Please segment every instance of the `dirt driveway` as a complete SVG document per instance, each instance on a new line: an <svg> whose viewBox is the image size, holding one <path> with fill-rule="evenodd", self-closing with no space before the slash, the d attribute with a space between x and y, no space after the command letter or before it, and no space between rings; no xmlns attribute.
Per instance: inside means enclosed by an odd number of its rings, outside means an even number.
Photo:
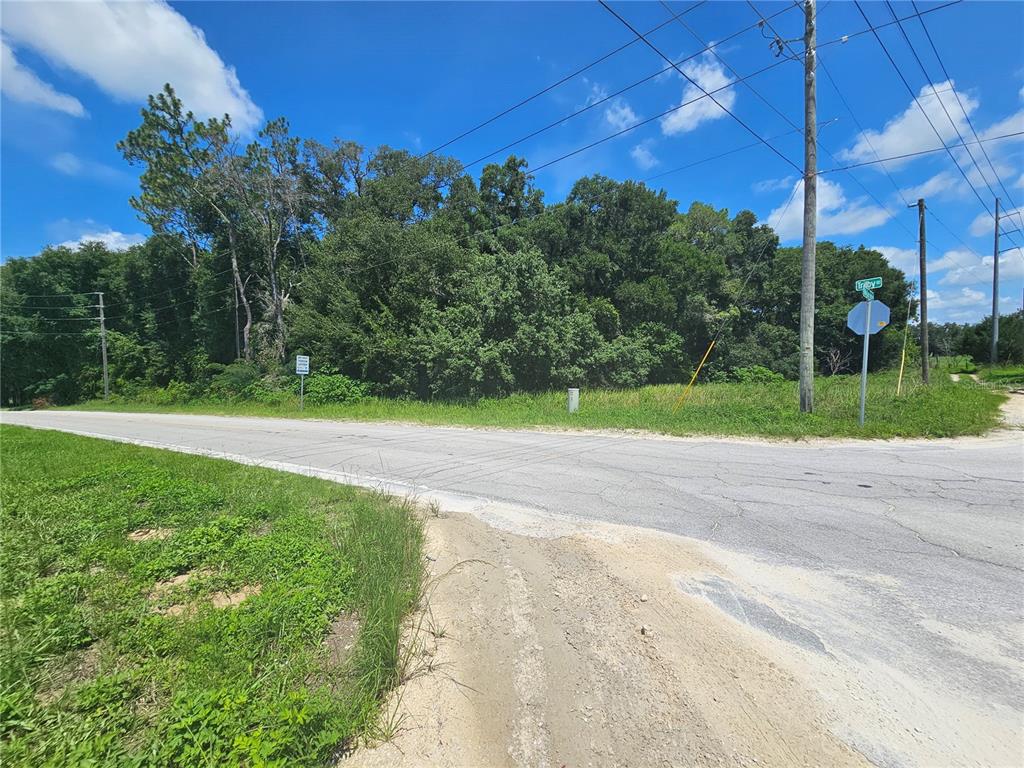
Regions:
<svg viewBox="0 0 1024 768"><path fill-rule="evenodd" d="M820 651L780 643L729 618L706 599L685 595L677 585L681 579L725 577L720 566L686 540L625 527L598 526L572 531L538 522L532 537L501 531L467 514L447 514L427 522L434 580L429 605L416 638L418 648L409 679L388 705L399 724L396 736L386 743L357 751L341 764L348 766L448 766L731 765L842 766L867 764L863 757L832 734L829 706L796 679L794 669L819 662Z"/></svg>

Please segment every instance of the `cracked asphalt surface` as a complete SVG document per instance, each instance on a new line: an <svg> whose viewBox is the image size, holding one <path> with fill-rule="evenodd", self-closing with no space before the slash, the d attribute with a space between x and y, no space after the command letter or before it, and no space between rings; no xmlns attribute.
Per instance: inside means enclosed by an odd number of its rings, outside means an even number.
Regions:
<svg viewBox="0 0 1024 768"><path fill-rule="evenodd" d="M438 499L495 522L500 507L641 527L697 539L734 562L732 583L679 584L679 589L712 601L737 620L785 641L839 655L875 676L877 688L902 687L927 704L920 720L936 729L973 727L942 702L970 707L971 716L998 718L997 738L1016 740L1008 753L1024 759L1024 431L999 431L988 437L935 441L773 443L722 439L681 439L612 434L482 430L404 425L180 415L43 411L3 413L3 423L69 431L234 458ZM896 757L875 753L871 759L882 764L904 764ZM893 715L906 720L918 717L910 711ZM895 693L879 690L880 701ZM753 600L765 610L749 610Z"/></svg>

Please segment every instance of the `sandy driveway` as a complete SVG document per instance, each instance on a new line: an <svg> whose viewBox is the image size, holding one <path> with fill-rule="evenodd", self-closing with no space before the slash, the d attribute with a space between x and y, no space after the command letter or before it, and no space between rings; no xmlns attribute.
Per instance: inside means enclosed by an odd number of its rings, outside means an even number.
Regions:
<svg viewBox="0 0 1024 768"><path fill-rule="evenodd" d="M451 513L427 519L428 550L433 578L427 608L410 637L414 648L408 680L388 703L389 718L399 726L391 741L360 749L341 762L342 766L678 766L1017 765L1021 757L1017 714L1005 710L1000 718L981 717L968 705L950 709L916 681L900 680L890 668L868 670L782 615L748 582L763 565L682 537L613 525L524 518L511 509L503 524L494 529L469 514ZM797 594L828 607L843 596L827 578L797 569L777 569L770 576ZM904 719L907 712L923 709L947 722L942 735L926 734ZM1006 658L1019 675L1021 664Z"/></svg>

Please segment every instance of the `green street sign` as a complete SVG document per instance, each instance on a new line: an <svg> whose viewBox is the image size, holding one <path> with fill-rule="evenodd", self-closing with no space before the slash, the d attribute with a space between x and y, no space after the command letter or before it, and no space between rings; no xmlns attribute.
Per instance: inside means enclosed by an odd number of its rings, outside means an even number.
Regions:
<svg viewBox="0 0 1024 768"><path fill-rule="evenodd" d="M871 277L873 278L868 278L857 280L855 284L855 289L858 291L870 290L877 289L882 287L882 277Z"/></svg>

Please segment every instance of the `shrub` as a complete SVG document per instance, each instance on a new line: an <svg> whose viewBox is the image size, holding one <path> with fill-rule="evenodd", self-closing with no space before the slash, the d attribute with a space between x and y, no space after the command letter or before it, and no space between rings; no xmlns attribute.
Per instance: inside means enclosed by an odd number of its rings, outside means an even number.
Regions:
<svg viewBox="0 0 1024 768"><path fill-rule="evenodd" d="M184 404L194 399L196 395L192 386L184 382L172 380L163 388L153 388L140 391L137 399L142 402L157 405L163 405Z"/></svg>
<svg viewBox="0 0 1024 768"><path fill-rule="evenodd" d="M740 383L753 384L765 384L776 383L785 381L785 377L780 373L775 372L763 366L757 365L742 367L734 369L733 374L734 379Z"/></svg>
<svg viewBox="0 0 1024 768"><path fill-rule="evenodd" d="M259 367L255 363L238 360L224 367L223 371L214 375L211 381L209 389L211 397L222 399L233 399L243 395L246 390L259 381L261 374Z"/></svg>
<svg viewBox="0 0 1024 768"><path fill-rule="evenodd" d="M281 405L293 397L291 392L276 385L275 381L271 379L262 379L251 384L240 393L238 398L265 405Z"/></svg>
<svg viewBox="0 0 1024 768"><path fill-rule="evenodd" d="M305 399L312 405L341 404L355 402L368 395L368 385L341 374L316 374L309 377L305 384Z"/></svg>

